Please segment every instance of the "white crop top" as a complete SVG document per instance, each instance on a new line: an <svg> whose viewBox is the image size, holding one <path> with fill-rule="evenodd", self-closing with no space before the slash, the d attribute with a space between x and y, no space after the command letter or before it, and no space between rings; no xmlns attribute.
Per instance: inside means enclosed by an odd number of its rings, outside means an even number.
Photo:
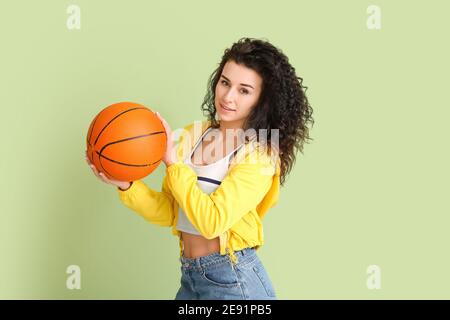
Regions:
<svg viewBox="0 0 450 320"><path fill-rule="evenodd" d="M229 163L231 157L240 148L244 145L243 143L223 158L213 163L207 165L201 166L194 165L191 160L192 155L195 151L198 145L202 142L203 138L212 128L210 126L203 134L190 153L184 161L185 164L192 168L197 175L197 184L203 192L209 194L213 192L218 188L228 171ZM196 235L200 235L200 233L190 222L187 218L185 213L181 207L179 207L177 226L177 230Z"/></svg>

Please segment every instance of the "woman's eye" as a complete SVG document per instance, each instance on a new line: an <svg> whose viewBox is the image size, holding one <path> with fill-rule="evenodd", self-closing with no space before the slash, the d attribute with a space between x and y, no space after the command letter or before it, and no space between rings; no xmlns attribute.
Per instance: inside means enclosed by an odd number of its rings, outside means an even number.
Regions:
<svg viewBox="0 0 450 320"><path fill-rule="evenodd" d="M227 86L228 85L227 81L223 80L221 80L221 82L222 84ZM249 94L248 90L244 89L240 91L245 94Z"/></svg>

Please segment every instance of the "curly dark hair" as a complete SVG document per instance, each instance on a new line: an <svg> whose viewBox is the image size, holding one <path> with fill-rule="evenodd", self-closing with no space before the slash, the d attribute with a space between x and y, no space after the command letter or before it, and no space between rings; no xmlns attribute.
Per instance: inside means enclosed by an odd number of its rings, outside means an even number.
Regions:
<svg viewBox="0 0 450 320"><path fill-rule="evenodd" d="M256 105L250 113L244 124L244 131L250 128L257 130L266 129L268 134L267 140L270 148L271 142L271 129L278 129L280 165L280 182L283 186L285 181L295 162L297 150L303 153L303 145L312 139L309 135L309 124L313 125L312 109L305 94L307 87L302 86L303 79L297 76L294 68L289 62L288 58L283 52L272 45L268 41L250 38L242 38L225 50L222 59L219 65L209 78L207 93L201 106L201 110L211 123L212 128L218 128L220 123L216 120L215 95L215 89L226 63L231 60L254 70L262 77L262 92Z"/></svg>

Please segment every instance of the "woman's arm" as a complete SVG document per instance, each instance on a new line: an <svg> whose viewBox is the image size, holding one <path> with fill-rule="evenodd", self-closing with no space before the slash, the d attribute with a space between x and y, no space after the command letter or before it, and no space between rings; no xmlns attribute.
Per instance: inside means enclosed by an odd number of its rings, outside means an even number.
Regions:
<svg viewBox="0 0 450 320"><path fill-rule="evenodd" d="M194 171L186 165L181 162L177 162L166 168L166 172L168 181L168 185L174 198L185 212L188 219L206 239L212 239L218 236L230 228L252 209L256 208L262 200L270 188L273 182L275 170L271 162L269 156L262 155L259 161L253 163L245 161L234 166L223 180L220 185L214 192L209 195L203 192L197 185L197 177Z"/></svg>
<svg viewBox="0 0 450 320"><path fill-rule="evenodd" d="M162 226L172 226L174 219L174 199L168 188L167 181L167 177L163 178L162 192L158 192L150 188L143 182L140 179L133 182L129 189L122 191L118 188L119 198L126 206L140 215L148 221L154 224Z"/></svg>
<svg viewBox="0 0 450 320"><path fill-rule="evenodd" d="M131 182L113 180L108 178L102 173L97 171L94 165L91 164L87 156L86 157L86 161L94 173L102 182L116 186L121 200L125 205L142 216L148 221L161 226L171 226L174 219L174 213L173 204L174 200L169 191L166 176L163 181L162 192L158 192L145 185L142 181L138 180Z"/></svg>
<svg viewBox="0 0 450 320"><path fill-rule="evenodd" d="M175 214L174 211L174 199L169 190L166 177L163 178L162 192L158 192L148 187L140 180L136 181L129 186L128 189L119 187L118 190L121 201L128 207L142 216L148 221L155 224L163 226L171 226L173 223ZM174 155L173 151L174 145L171 128L162 116L157 111L155 114L164 126L167 139L167 144L165 152L162 159L166 166L172 165Z"/></svg>

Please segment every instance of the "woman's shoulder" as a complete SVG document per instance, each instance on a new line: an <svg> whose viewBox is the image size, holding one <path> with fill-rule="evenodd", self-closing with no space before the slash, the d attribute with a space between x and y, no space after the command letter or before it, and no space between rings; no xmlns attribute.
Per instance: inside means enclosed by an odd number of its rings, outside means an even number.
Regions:
<svg viewBox="0 0 450 320"><path fill-rule="evenodd" d="M270 148L268 144L257 140L258 139L252 139L243 146L237 153L230 164L230 168L240 164L244 164L255 165L261 167L271 168L272 173L276 174L280 172L280 157L276 148Z"/></svg>

